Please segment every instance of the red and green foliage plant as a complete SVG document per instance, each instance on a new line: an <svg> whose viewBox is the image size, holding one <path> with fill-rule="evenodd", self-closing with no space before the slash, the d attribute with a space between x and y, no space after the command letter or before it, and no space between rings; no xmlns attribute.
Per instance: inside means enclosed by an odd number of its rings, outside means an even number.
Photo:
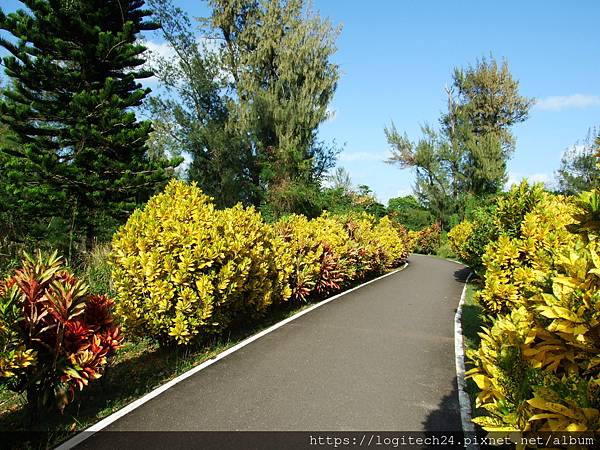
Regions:
<svg viewBox="0 0 600 450"><path fill-rule="evenodd" d="M73 399L76 390L81 390L92 381L101 377L109 358L119 347L122 339L120 331L112 316L113 300L103 295L89 295L87 284L75 278L65 267L63 260L55 253L46 258L38 251L35 257L25 254L21 268L0 283L0 384L16 392L26 392L30 410L37 412L54 406L61 411Z"/></svg>
<svg viewBox="0 0 600 450"><path fill-rule="evenodd" d="M440 245L441 239L441 227L439 223L435 223L432 225L416 232L410 231L409 233L414 241L415 252L423 254L435 254Z"/></svg>

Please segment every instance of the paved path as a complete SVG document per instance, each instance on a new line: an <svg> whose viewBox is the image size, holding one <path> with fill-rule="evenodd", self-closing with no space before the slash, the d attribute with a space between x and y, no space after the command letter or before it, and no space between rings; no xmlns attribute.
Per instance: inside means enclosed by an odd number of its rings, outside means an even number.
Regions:
<svg viewBox="0 0 600 450"><path fill-rule="evenodd" d="M343 431L360 430L419 431L460 430L454 355L453 319L467 272L462 266L432 257L412 255L406 269L341 297L295 320L221 360L182 382L110 425L107 431L158 430L172 431L225 430L298 430L309 431L328 430ZM84 441L84 447L108 449L105 432Z"/></svg>

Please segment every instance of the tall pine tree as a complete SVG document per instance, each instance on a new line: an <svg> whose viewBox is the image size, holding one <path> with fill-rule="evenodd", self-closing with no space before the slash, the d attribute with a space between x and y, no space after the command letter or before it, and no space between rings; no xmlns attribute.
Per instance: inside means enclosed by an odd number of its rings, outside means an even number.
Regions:
<svg viewBox="0 0 600 450"><path fill-rule="evenodd" d="M27 8L8 14L0 10L0 29L6 30L12 37L0 38L0 44L11 54L3 59L6 73L12 81L0 100L0 123L6 124L19 143L0 150L13 157L20 158L32 173L14 189L36 189L49 199L60 200L61 207L49 213L61 218L84 237L88 246L104 230L109 230L166 181L170 161L152 162L147 157L146 141L151 127L150 122L138 121L132 108L139 106L148 92L135 80L151 76L151 72L141 69L145 47L136 42L140 31L157 29L156 23L144 20L150 13L143 9L144 0L23 0ZM40 214L48 214L47 208L39 208Z"/></svg>

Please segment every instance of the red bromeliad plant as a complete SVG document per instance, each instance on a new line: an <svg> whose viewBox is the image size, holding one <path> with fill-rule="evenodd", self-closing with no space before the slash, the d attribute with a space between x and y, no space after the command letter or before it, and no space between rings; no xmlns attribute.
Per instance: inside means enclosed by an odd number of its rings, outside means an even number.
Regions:
<svg viewBox="0 0 600 450"><path fill-rule="evenodd" d="M73 398L76 389L82 390L90 381L101 377L108 358L119 347L122 339L119 328L113 321L112 313L113 301L102 295L88 295L86 284L78 280L64 268L63 262L55 253L46 259L38 252L35 258L25 254L22 268L16 271L13 276L0 283L0 369L0 382L16 392L27 392L29 405L34 412L53 404L61 411Z"/></svg>

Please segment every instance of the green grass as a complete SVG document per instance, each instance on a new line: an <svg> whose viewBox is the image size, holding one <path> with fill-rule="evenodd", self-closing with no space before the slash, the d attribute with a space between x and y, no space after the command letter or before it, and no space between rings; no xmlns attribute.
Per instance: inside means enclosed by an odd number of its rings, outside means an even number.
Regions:
<svg viewBox="0 0 600 450"><path fill-rule="evenodd" d="M462 311L462 321L463 341L466 355L468 350L475 350L479 347L480 339L478 334L483 324L483 317L484 311L482 307L478 304L474 298L474 293L481 288L477 281L470 281L467 285L466 293ZM471 402L471 407L474 417L482 415L483 411L479 411L475 406L475 399L480 390L471 379L466 379L466 390L469 395ZM465 358L466 370L470 369L468 358Z"/></svg>
<svg viewBox="0 0 600 450"><path fill-rule="evenodd" d="M150 340L127 341L112 359L106 373L98 380L82 391L76 393L74 401L66 407L63 414L53 413L44 416L42 420L32 425L26 425L25 399L23 395L0 388L0 432L13 431L22 431L27 433L15 435L15 442L11 442L11 448L48 448L56 445L111 414L159 386L207 360L214 358L220 353L254 334L311 306L324 298L316 298L306 304L288 303L272 310L271 314L258 323L240 328L228 334L194 347L182 348L162 348ZM368 278L350 283L345 290L366 282Z"/></svg>
<svg viewBox="0 0 600 450"><path fill-rule="evenodd" d="M465 347L469 349L475 349L479 346L480 338L478 334L483 323L482 320L483 309L474 299L474 293L480 288L473 282L468 282L462 313L462 327Z"/></svg>

